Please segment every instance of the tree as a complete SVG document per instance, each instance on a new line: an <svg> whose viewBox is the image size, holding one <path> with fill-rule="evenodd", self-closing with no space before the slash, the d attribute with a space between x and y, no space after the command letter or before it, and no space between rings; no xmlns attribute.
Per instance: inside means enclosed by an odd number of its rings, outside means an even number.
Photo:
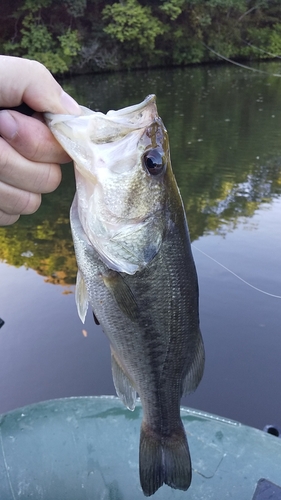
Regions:
<svg viewBox="0 0 281 500"><path fill-rule="evenodd" d="M141 6L137 0L126 0L112 5L107 5L102 12L102 18L107 23L103 31L128 49L134 51L135 56L139 50L144 58L151 56L155 46L156 38L166 32L166 27L157 17L153 16L151 7L147 6Z"/></svg>

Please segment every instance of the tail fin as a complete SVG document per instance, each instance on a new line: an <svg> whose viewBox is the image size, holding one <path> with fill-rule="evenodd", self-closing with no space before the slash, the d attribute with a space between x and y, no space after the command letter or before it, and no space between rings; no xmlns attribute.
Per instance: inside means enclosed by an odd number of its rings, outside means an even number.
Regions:
<svg viewBox="0 0 281 500"><path fill-rule="evenodd" d="M181 423L177 429L170 437L158 435L144 423L142 423L140 438L139 462L140 474L140 481L144 495L149 496L153 494L165 483L174 489L186 490L190 487L192 473L191 470L191 463L188 445L184 429Z"/></svg>

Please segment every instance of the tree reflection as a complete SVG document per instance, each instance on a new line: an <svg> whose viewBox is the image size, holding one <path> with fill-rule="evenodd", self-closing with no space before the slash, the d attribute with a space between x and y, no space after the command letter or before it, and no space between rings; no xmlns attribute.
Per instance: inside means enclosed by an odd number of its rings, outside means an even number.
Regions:
<svg viewBox="0 0 281 500"><path fill-rule="evenodd" d="M235 228L242 217L247 218L251 218L263 203L270 203L281 195L281 156L264 165L252 167L250 164L248 170L244 172L244 179L237 183L234 178L232 182L223 176L219 180L215 175L213 181L216 185L205 189L201 186L200 193L192 197L186 192L182 192L183 197L188 218L191 240L195 240L204 234L212 233L219 234L223 234Z"/></svg>
<svg viewBox="0 0 281 500"><path fill-rule="evenodd" d="M44 196L42 204L39 210L31 216L22 216L18 222L12 226L0 228L0 256L3 261L16 267L24 266L35 270L41 275L46 277L46 281L53 284L68 285L75 283L77 269L69 223L69 208L75 189L72 168L68 165L63 167L63 181L60 187L53 194Z"/></svg>

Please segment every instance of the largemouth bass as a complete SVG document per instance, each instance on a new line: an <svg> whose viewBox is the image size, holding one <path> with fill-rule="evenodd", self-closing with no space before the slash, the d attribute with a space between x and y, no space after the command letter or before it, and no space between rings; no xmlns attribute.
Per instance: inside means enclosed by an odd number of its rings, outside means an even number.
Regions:
<svg viewBox="0 0 281 500"><path fill-rule="evenodd" d="M150 95L140 104L105 114L82 108L82 115L78 117L46 114L46 120L52 132L74 161L77 191L71 209L70 220L78 267L76 290L76 300L79 316L84 322L89 302L94 313L95 320L101 325L110 342L113 378L117 394L130 410L134 409L137 392L140 397L143 409L143 418L140 434L139 461L140 481L144 494L149 497L164 483L176 489L187 490L191 482L191 463L188 445L180 414L180 400L182 395L195 390L203 374L204 360L204 349L199 326L197 277L191 249L185 212L171 166L167 132L157 112L155 96Z"/></svg>

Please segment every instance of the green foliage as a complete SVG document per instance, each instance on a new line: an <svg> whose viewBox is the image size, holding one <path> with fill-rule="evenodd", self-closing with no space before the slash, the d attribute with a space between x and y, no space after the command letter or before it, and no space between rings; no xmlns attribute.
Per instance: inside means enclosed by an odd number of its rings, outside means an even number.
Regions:
<svg viewBox="0 0 281 500"><path fill-rule="evenodd" d="M49 7L51 5L52 1L53 0L25 0L23 3L22 7L19 8L23 11L25 11L30 13L34 13L39 11L40 9Z"/></svg>
<svg viewBox="0 0 281 500"><path fill-rule="evenodd" d="M78 54L80 49L80 45L77 31L71 31L69 28L65 34L55 38L49 30L46 25L38 23L38 20L33 17L32 14L28 14L23 20L21 32L22 37L19 43L13 43L9 42L4 46L6 53L14 54L16 49L18 54L29 59L34 59L39 61L45 65L48 69L54 73L63 73L68 71L71 66L72 58Z"/></svg>
<svg viewBox="0 0 281 500"><path fill-rule="evenodd" d="M269 45L268 50L271 54L278 56L280 56L281 52L281 24L276 24L271 32Z"/></svg>
<svg viewBox="0 0 281 500"><path fill-rule="evenodd" d="M209 7L216 8L228 9L232 8L239 9L243 9L246 5L246 4L245 0L207 0L209 1L205 2Z"/></svg>
<svg viewBox="0 0 281 500"><path fill-rule="evenodd" d="M281 52L281 24L275 24L274 26L261 29L255 27L248 30L247 37L250 41L244 49L242 53L247 57L252 57L262 59L266 59L270 57L276 57L280 56Z"/></svg>
<svg viewBox="0 0 281 500"><path fill-rule="evenodd" d="M207 11L219 9L225 13L229 13L231 9L240 10L245 8L245 13L249 8L249 2L246 0L186 0L185 4L189 7L196 8L201 7ZM259 1L257 0L256 4Z"/></svg>
<svg viewBox="0 0 281 500"><path fill-rule="evenodd" d="M170 19L170 20L175 21L180 15L183 11L185 0L167 0L160 6L160 10L167 15Z"/></svg>
<svg viewBox="0 0 281 500"><path fill-rule="evenodd" d="M36 53L45 52L51 51L54 47L52 35L48 30L46 26L42 24L40 24L38 19L34 18L32 14L28 14L23 20L21 32L22 36L20 44L21 48L26 49L28 57L36 57Z"/></svg>
<svg viewBox="0 0 281 500"><path fill-rule="evenodd" d="M165 26L157 18L153 17L152 12L150 7L142 6L135 0L127 0L123 3L115 3L112 5L107 5L103 10L102 15L107 24L103 31L123 44L129 42L147 51L154 49L156 37L165 32Z"/></svg>
<svg viewBox="0 0 281 500"><path fill-rule="evenodd" d="M181 39L181 43L179 43L174 47L173 52L173 62L178 65L182 65L190 63L190 64L199 63L204 61L204 56L205 48L200 41L185 37Z"/></svg>
<svg viewBox="0 0 281 500"><path fill-rule="evenodd" d="M53 0L26 0L18 11L17 20L21 18L20 36L17 37L17 41L13 40L9 40L3 44L5 54L18 55L30 59L34 59L39 61L45 65L48 69L54 73L64 73L70 70L73 62L81 49L79 38L79 34L77 30L72 30L68 27L63 34L59 34L62 30L62 26L50 26L45 21L45 9L49 10Z"/></svg>
<svg viewBox="0 0 281 500"><path fill-rule="evenodd" d="M87 5L87 0L64 0L68 13L74 17L78 17L83 16Z"/></svg>
<svg viewBox="0 0 281 500"><path fill-rule="evenodd" d="M80 47L79 36L78 31L76 30L71 31L69 27L67 31L64 35L58 36L58 40L60 41L60 44L64 54L67 56L75 56L79 53L81 46Z"/></svg>
<svg viewBox="0 0 281 500"><path fill-rule="evenodd" d="M165 65L181 65L203 62L219 58L209 48L230 59L248 58L265 59L280 55L281 49L281 6L280 0L113 0L106 2L102 0L14 0L13 5L5 4L0 39L0 49L2 53L36 59L43 63L54 73L83 72Z"/></svg>

